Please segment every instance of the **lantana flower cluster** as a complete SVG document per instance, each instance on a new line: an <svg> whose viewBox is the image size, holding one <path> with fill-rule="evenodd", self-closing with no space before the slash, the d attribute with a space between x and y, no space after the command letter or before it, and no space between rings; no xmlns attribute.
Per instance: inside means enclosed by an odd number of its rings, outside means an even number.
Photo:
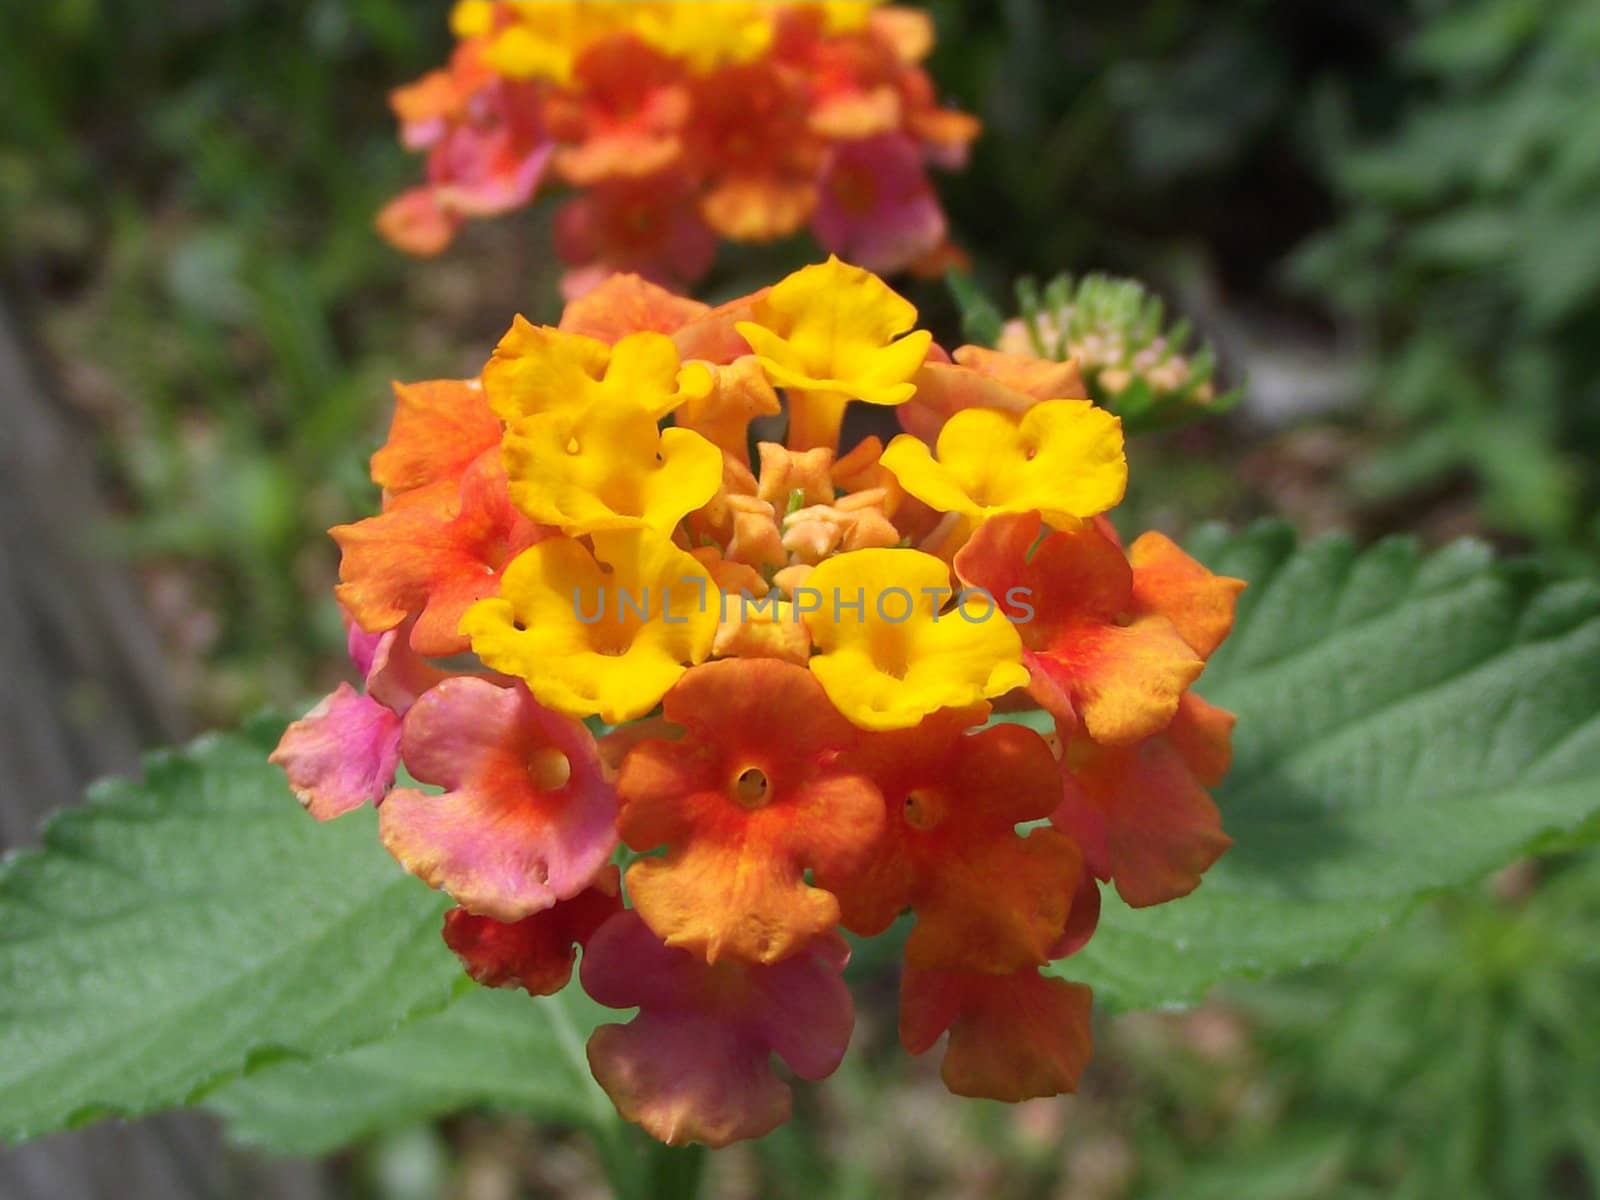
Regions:
<svg viewBox="0 0 1600 1200"><path fill-rule="evenodd" d="M710 270L719 238L745 243L778 240L807 226L823 247L883 273L915 268L936 272L955 255L927 168L960 168L979 126L973 118L941 106L921 62L933 47L933 28L925 13L863 0L460 0L451 17L459 43L448 65L391 96L406 146L427 153L427 183L394 199L379 217L379 229L399 247L419 255L441 252L465 221L526 206L551 175L577 192L555 214L556 249L568 268L563 288L574 297L615 272L634 272L673 288L691 284Z"/></svg>
<svg viewBox="0 0 1600 1200"><path fill-rule="evenodd" d="M905 930L899 1035L919 1055L946 1037L941 1076L957 1094L1014 1101L1073 1090L1090 1052L1090 989L1058 974L1095 931L1104 881L1137 907L1186 895L1229 844L1208 791L1227 772L1232 719L1191 689L1229 629L1240 582L1214 576L1159 533L1124 545L1103 515L1121 500L1128 473L1119 419L1086 400L1074 365L965 345L948 354L917 323L916 309L875 275L833 259L714 309L621 274L567 308L558 328L515 322L477 380L401 385L389 440L371 460L383 512L332 531L343 551L339 592L363 689L345 684L287 732L274 756L313 815L324 820L374 802L384 845L411 872L453 898L443 936L476 981L547 996L578 980L598 1003L638 1015L597 1029L587 1045L592 1070L621 1113L664 1141L718 1145L767 1133L788 1117L792 1094L772 1059L803 1080L823 1079L840 1063L854 1024L845 939ZM840 445L846 408L872 405L906 432Z"/></svg>

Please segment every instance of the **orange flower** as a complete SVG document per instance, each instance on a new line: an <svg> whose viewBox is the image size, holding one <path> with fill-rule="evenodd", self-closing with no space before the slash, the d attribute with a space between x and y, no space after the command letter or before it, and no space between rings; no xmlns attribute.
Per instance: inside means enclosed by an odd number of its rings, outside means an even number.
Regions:
<svg viewBox="0 0 1600 1200"><path fill-rule="evenodd" d="M947 710L929 717L914 729L871 736L848 760L882 790L887 816L886 830L865 865L840 879L819 870L817 882L838 895L844 926L865 937L883 932L906 907L918 917L906 945L906 961L912 967L1003 973L1047 963L1063 934L1082 868L1078 850L1066 836L1045 828L1019 837L1017 826L1045 818L1058 807L1063 788L1056 761L1040 735L1016 725L999 725L970 734L963 730L984 720L986 707Z"/></svg>
<svg viewBox="0 0 1600 1200"><path fill-rule="evenodd" d="M913 1055L925 1053L947 1029L950 1035L940 1075L950 1091L958 1095L1015 1102L1076 1091L1077 1081L1092 1052L1089 1016L1092 994L1087 986L1042 976L1033 969L1006 976L965 973L921 971L907 968L901 982L900 1035L904 1048Z"/></svg>
<svg viewBox="0 0 1600 1200"><path fill-rule="evenodd" d="M1162 534L1149 531L1135 540L1128 553L1133 573L1133 607L1137 611L1167 618L1199 657L1207 660L1231 631L1237 599L1245 586L1244 581L1212 574Z"/></svg>
<svg viewBox="0 0 1600 1200"><path fill-rule="evenodd" d="M1038 401L1061 399L1088 399L1089 395L1080 375L1078 365L1072 359L1063 362L1026 355L1011 354L978 346L968 345L957 348L953 356L955 363Z"/></svg>
<svg viewBox="0 0 1600 1200"><path fill-rule="evenodd" d="M343 552L337 598L360 626L371 633L394 628L409 616L416 616L410 644L418 654L437 658L466 651L469 640L457 631L461 618L473 603L496 594L504 567L522 551L544 539L551 531L528 520L510 503L505 473L497 449L483 453L467 470L452 501L440 496L432 500L393 507L379 516L329 530Z"/></svg>
<svg viewBox="0 0 1600 1200"><path fill-rule="evenodd" d="M710 962L726 956L746 961L775 962L837 923L839 906L832 893L804 882L807 869L832 879L849 876L883 828L883 799L868 780L839 761L859 740L859 732L835 712L813 677L805 669L772 659L730 659L691 669L664 699L664 715L689 731L681 741L647 741L633 748L624 762L617 786L624 805L618 824L624 841L638 852L666 846L665 856L640 859L628 870L628 891L638 912L668 945L686 947Z"/></svg>
<svg viewBox="0 0 1600 1200"><path fill-rule="evenodd" d="M707 224L734 241L765 241L787 236L803 226L816 201L815 179L821 158L821 145L809 131L805 92L798 79L767 61L725 67L696 81L694 88L694 118L685 133L689 158L695 172L708 182L700 207Z"/></svg>
<svg viewBox="0 0 1600 1200"><path fill-rule="evenodd" d="M684 69L672 59L629 34L602 39L583 52L576 63L572 89L554 94L544 108L547 125L562 147L555 156L555 167L570 184L585 186L616 179L649 176L673 166L682 153L681 132L691 110Z"/></svg>
<svg viewBox="0 0 1600 1200"><path fill-rule="evenodd" d="M690 399L675 417L676 424L699 433L718 447L727 457L749 466L749 426L756 417L777 415L781 410L780 402L759 361L754 355L746 355L713 370L714 385L708 395Z"/></svg>
<svg viewBox="0 0 1600 1200"><path fill-rule="evenodd" d="M1037 403L1059 399L1088 399L1088 394L1074 362L1060 362L1004 353L975 346L962 346L955 351L954 363L930 361L916 377L917 395L897 412L904 430L932 444L947 421L958 412L971 408L987 408L1020 417Z"/></svg>
<svg viewBox="0 0 1600 1200"><path fill-rule="evenodd" d="M453 492L470 465L501 442L502 426L488 405L478 381L439 380L414 384L394 383L396 407L386 444L371 457L372 480L385 490L391 500L403 493L416 493L440 483Z"/></svg>
<svg viewBox="0 0 1600 1200"><path fill-rule="evenodd" d="M1094 876L1112 881L1123 900L1133 907L1147 907L1187 895L1199 885L1202 875L1233 844L1221 825L1221 816L1207 789L1220 784L1231 763L1230 737L1234 716L1191 693L1184 695L1168 728L1130 746L1103 746L1082 735L1065 738L1062 760L1064 800L1051 819L1079 845Z"/></svg>
<svg viewBox="0 0 1600 1200"><path fill-rule="evenodd" d="M969 147L981 131L981 123L969 114L944 108L938 104L934 83L924 71L905 72L898 79L906 129L924 143L932 161L947 169L958 169L965 166Z"/></svg>
<svg viewBox="0 0 1600 1200"><path fill-rule="evenodd" d="M619 273L611 276L591 291L567 304L559 324L560 331L585 336L611 346L629 334L639 332L656 332L669 335L711 312L709 306L671 292L633 273Z"/></svg>
<svg viewBox="0 0 1600 1200"><path fill-rule="evenodd" d="M1134 573L1119 547L1093 523L1072 531L1055 532L1039 543L1043 525L1038 513L997 516L981 526L955 559L957 573L967 586L984 590L1016 617L1032 696L1070 729L1080 723L1090 737L1105 744L1127 744L1155 734L1171 720L1182 694L1203 670L1203 662L1166 617L1139 609L1134 600Z"/></svg>

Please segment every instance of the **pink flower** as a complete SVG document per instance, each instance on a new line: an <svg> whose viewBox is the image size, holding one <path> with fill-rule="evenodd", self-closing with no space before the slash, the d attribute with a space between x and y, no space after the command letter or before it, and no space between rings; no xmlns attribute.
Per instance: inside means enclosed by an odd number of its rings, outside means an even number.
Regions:
<svg viewBox="0 0 1600 1200"><path fill-rule="evenodd" d="M331 820L368 802L378 804L392 785L399 760L401 718L419 696L447 676L421 659L409 648L409 624L379 635L368 634L352 623L348 627L348 653L365 680L364 693L344 682L303 718L289 726L269 760L284 769L292 790L311 815L319 820Z"/></svg>
<svg viewBox="0 0 1600 1200"><path fill-rule="evenodd" d="M823 171L819 200L812 221L813 234L826 250L876 273L901 271L940 246L946 237L946 221L924 169L922 155L913 139L897 134L884 135L837 143L830 149Z"/></svg>
<svg viewBox="0 0 1600 1200"><path fill-rule="evenodd" d="M463 118L446 123L434 119L406 124L408 144L429 146L426 185L405 192L387 205L376 221L384 237L412 254L429 255L443 251L466 218L493 216L521 207L533 199L556 147L540 122L538 105L530 102L527 85L495 80L465 101Z"/></svg>
<svg viewBox="0 0 1600 1200"><path fill-rule="evenodd" d="M505 688L485 679L465 676L447 680L423 696L405 717L400 748L408 770L420 781L445 786L442 796L405 788L390 793L380 811L380 833L386 847L412 874L445 891L470 912L505 922L517 921L583 891L594 881L616 846L616 798L605 778L593 737L580 722L541 707L521 684Z"/></svg>
<svg viewBox="0 0 1600 1200"><path fill-rule="evenodd" d="M592 1072L624 1117L670 1145L699 1142L715 1148L768 1133L789 1118L791 1090L772 1073L769 1058L776 1053L800 1079L820 1080L833 1072L843 1057L853 1026L852 1000L840 974L848 958L847 944L834 932L821 936L795 954L770 966L726 960L710 965L688 951L665 946L634 911L626 911L610 919L590 941L579 969L582 986L596 1001L609 1007L641 1010L629 1024L601 1026L589 1039L588 1056Z"/></svg>

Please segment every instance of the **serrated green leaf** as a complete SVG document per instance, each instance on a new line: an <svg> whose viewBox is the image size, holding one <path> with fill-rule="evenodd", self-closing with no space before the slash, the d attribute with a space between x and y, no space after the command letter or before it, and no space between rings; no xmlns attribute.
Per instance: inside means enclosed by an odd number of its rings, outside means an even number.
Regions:
<svg viewBox="0 0 1600 1200"><path fill-rule="evenodd" d="M615 1124L617 1117L588 1070L584 1044L595 1026L621 1015L596 1005L574 984L557 996L532 1000L521 992L475 988L457 998L442 1012L420 1017L386 1039L315 1062L293 1062L276 1065L229 1084L208 1098L207 1105L225 1117L234 1138L283 1154L322 1154L387 1128L474 1107L519 1112L562 1124L593 1128Z"/></svg>
<svg viewBox="0 0 1600 1200"><path fill-rule="evenodd" d="M327 1054L389 1033L412 1014L444 1006L461 974L437 936L443 900L402 872L382 850L370 810L321 826L300 811L278 770L265 761L281 727L263 723L242 734L207 737L185 750L150 757L143 780L99 784L85 807L61 813L46 828L43 847L17 855L0 867L0 1139L20 1139L112 1114L133 1115L189 1102L207 1088L275 1057Z"/></svg>
<svg viewBox="0 0 1600 1200"><path fill-rule="evenodd" d="M1212 570L1250 580L1233 636L1214 658L1198 688L1204 696L1238 714L1234 768L1217 798L1234 845L1190 897L1158 908L1131 911L1108 892L1100 930L1085 952L1058 965L1061 973L1093 984L1102 1000L1121 1009L1193 1002L1221 979L1264 975L1341 958L1363 939L1402 918L1427 894L1472 883L1542 840L1580 828L1600 811L1600 589L1590 583L1550 583L1526 565L1496 563L1485 546L1464 541L1425 558L1410 540L1394 539L1362 552L1337 536L1297 548L1288 529L1265 525L1232 540L1207 530L1193 547Z"/></svg>

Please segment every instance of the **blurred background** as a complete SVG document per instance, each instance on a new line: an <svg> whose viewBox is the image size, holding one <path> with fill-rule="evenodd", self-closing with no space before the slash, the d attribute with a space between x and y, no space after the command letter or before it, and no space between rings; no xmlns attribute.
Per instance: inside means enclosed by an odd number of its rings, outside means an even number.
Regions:
<svg viewBox="0 0 1600 1200"><path fill-rule="evenodd" d="M0 802L0 845L28 841L39 812L72 801L85 774L128 767L137 748L316 696L343 675L340 622L329 595L338 555L322 531L376 505L364 466L389 421L388 380L474 374L513 315L557 316L545 209L474 226L439 260L406 261L375 237L372 215L420 169L398 146L385 92L443 60L449 46L442 0L57 0L0 8L0 407L4 756L17 795ZM1128 523L1170 530L1282 512L1304 532L1344 526L1367 538L1405 529L1432 543L1468 534L1593 575L1600 557L1600 0L1149 0L1139 3L939 0L934 78L987 126L969 171L938 181L978 281L1000 299L1018 276L1104 270L1140 277L1205 334L1244 400L1229 416L1137 442ZM948 1101L932 1063L906 1063L894 1046L892 985L875 996L870 962L858 1054L828 1087L808 1090L793 1128L717 1160L710 1191L732 1197L1592 1197L1600 1184L1600 1027L1589 999L1600 979L1600 864L1572 856L1512 867L1479 894L1437 904L1336 972L1232 989L1198 1012L1105 1019L1082 1096L1012 1108ZM604 1195L598 1172L575 1137L481 1114L387 1136L293 1177L284 1194L477 1200ZM809 255L800 243L743 254L725 247L710 291L733 294ZM906 285L943 342L959 340L958 312L941 284ZM81 1193L31 1190L15 1160L0 1159L0 1197ZM268 1195L229 1157L229 1194ZM206 1132L191 1153L222 1155Z"/></svg>

